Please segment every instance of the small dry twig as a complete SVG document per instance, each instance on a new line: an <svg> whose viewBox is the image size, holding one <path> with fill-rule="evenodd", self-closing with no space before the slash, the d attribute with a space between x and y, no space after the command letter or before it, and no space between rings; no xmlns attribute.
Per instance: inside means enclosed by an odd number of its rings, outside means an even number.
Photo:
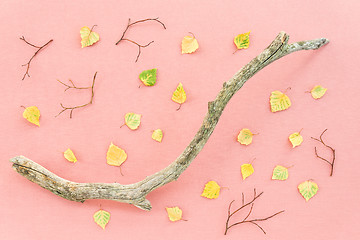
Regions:
<svg viewBox="0 0 360 240"><path fill-rule="evenodd" d="M45 44L41 46L40 47L33 44L32 44L26 40L24 36L23 36L19 39L22 40L27 44L33 47L38 49L26 64L21 65L23 66L27 66L27 68L25 74L23 76L22 80L24 80L26 76L30 77L29 72L29 70L31 62L38 53L46 46L54 40L52 39L50 40Z"/></svg>
<svg viewBox="0 0 360 240"><path fill-rule="evenodd" d="M144 22L149 21L155 21L159 23L166 29L166 28L165 24L161 22L158 18L150 18L136 21L132 23L131 24L131 20L129 17L127 26L120 39L120 40L115 43L115 45L117 45L122 41L127 41L132 43L138 46L138 54L136 59L135 62L137 62L141 53L141 48L143 48L147 47L155 41L148 42L150 43L143 45L142 45L132 40L125 38L124 39L125 34L129 28L131 26L135 25L135 24Z"/></svg>
<svg viewBox="0 0 360 240"><path fill-rule="evenodd" d="M94 96L94 89L95 81L97 73L97 71L94 75L92 85L91 87L77 87L75 85L72 81L72 80L69 79L71 85L66 84L60 81L61 80L56 80L65 86L67 87L64 91L64 92L72 88L73 89L89 89L91 88L91 94L92 92L91 98L89 102L85 104L73 107L65 107L61 102L60 104L63 109L63 110L58 113L55 117L59 116L62 113L67 110L70 110L70 118L72 118L72 114L75 109L84 107L88 105L92 104L92 103Z"/></svg>
<svg viewBox="0 0 360 240"><path fill-rule="evenodd" d="M260 194L256 194L256 190L254 187L254 194L253 199L245 204L244 195L242 192L242 206L237 209L233 212L231 214L231 207L233 203L236 200L231 201L228 208L228 215L226 223L226 229L224 235L226 235L229 229L234 226L245 223L249 223L253 224L259 228L264 234L266 234L265 230L256 222L267 220L279 214L284 212L285 210L280 211L272 215L265 218L254 219L248 220L248 219L252 212L254 204L254 201L258 198L264 193L262 191ZM250 209L248 213L243 220L229 225L230 218L235 214L241 210L250 205L251 205Z"/></svg>
<svg viewBox="0 0 360 240"><path fill-rule="evenodd" d="M319 139L312 137L311 138L321 143L326 147L330 149L332 152L332 160L330 161L318 155L317 149L315 146L315 153L316 157L324 161L330 165L331 167L330 176L334 175L333 174L335 158L335 149L324 143L324 142L322 138L323 134L328 130L326 128L321 134L319 138Z"/></svg>

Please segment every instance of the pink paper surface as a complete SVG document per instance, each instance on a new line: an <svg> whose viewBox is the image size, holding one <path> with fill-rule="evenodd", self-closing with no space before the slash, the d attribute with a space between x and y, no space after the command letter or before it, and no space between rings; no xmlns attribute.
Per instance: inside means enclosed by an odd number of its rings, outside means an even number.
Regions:
<svg viewBox="0 0 360 240"><path fill-rule="evenodd" d="M1 93L0 130L1 134L0 155L0 206L1 210L0 239L257 239L359 239L358 219L360 198L359 189L359 104L360 100L359 59L359 1L202 1L93 1L18 1L2 0L0 4L0 51ZM208 101L213 100L225 81L265 48L282 29L290 35L290 42L325 37L330 39L330 44L318 50L294 53L270 65L251 78L229 103L208 143L186 171L175 181L147 195L153 207L149 213L127 204L104 200L89 200L82 204L63 199L30 182L12 170L9 158L19 155L24 155L64 178L79 182L106 182L133 183L164 168L178 157L193 137L205 116ZM224 236L228 204L235 199L234 207L241 205L241 192L250 200L254 188L265 193L255 203L252 218L262 218L281 210L286 212L262 223L266 236L253 224L235 226ZM55 118L61 108L60 103L70 106L86 103L91 95L89 91L71 90L64 93L64 87L56 81L72 79L78 86L89 86L96 70L98 74L93 105L75 111L71 120L66 112ZM153 21L130 28L126 36L144 45L154 39L153 44L143 50L138 63L134 63L138 47L126 41L114 46L125 28L129 17L134 20L157 17L166 24L166 30ZM272 114L269 109L269 98L271 91L292 87L287 93L293 103L289 110ZM334 177L329 177L330 166L315 157L314 146L318 146L320 155L331 157L330 152L309 137L317 137L327 127L324 140L336 149ZM129 158L122 166L124 177L120 175L119 168L106 165L106 151L111 142L125 149ZM26 68L21 66L33 55L34 49L18 39L23 35L32 43L41 45L54 38L52 43L36 56L30 68L31 77L21 81ZM79 31L81 27L96 25L95 31L100 34L100 41L89 48L81 48ZM307 203L298 192L297 184L312 178L319 186L318 194ZM189 32L194 33L200 45L198 51L190 55L181 55L180 41ZM218 199L211 200L200 197L204 184L212 179L228 189L222 189ZM36 105L41 111L40 128L22 119L22 106ZM140 87L139 72L151 68L158 68L158 81L154 87ZM140 128L136 132L120 126L127 111L143 115ZM95 224L92 217L100 206L111 213L111 220L104 231ZM179 81L183 83L188 99L179 112L171 97ZM234 36L251 30L249 48L235 53ZM257 133L251 145L244 146L235 141L241 128L248 128ZM289 166L289 179L283 182L271 180L272 170L278 164ZM165 208L178 205L183 211L183 218L189 221L169 222ZM255 173L244 181L241 177L240 166L254 158ZM321 100L314 100L306 91L319 84L329 89ZM303 145L293 149L287 137L301 129L304 140ZM70 147L78 158L78 162L73 164L65 160L61 154ZM158 143L151 139L151 131L158 128L164 129L163 143ZM248 212L244 213L231 221L241 220Z"/></svg>

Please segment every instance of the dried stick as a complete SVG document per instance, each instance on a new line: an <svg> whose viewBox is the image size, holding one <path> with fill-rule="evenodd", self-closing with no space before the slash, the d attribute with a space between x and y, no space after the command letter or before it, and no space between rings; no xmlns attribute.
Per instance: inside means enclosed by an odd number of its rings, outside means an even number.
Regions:
<svg viewBox="0 0 360 240"><path fill-rule="evenodd" d="M324 161L330 165L331 167L330 176L332 176L333 175L335 159L335 149L328 145L324 143L323 139L322 138L323 134L328 130L326 128L321 134L319 138L319 139L312 137L311 138L321 143L326 147L330 149L332 152L332 160L330 161L318 155L317 149L315 146L315 153L316 157Z"/></svg>
<svg viewBox="0 0 360 240"><path fill-rule="evenodd" d="M25 74L23 76L22 80L24 80L26 76L30 77L29 72L31 62L38 53L45 47L54 40L52 39L50 40L45 44L41 46L40 47L33 44L32 44L26 40L24 36L23 36L19 39L22 40L27 44L33 47L38 49L26 64L21 65L23 66L27 66L27 68Z"/></svg>
<svg viewBox="0 0 360 240"><path fill-rule="evenodd" d="M65 107L61 102L60 104L63 109L63 110L58 113L55 117L56 117L63 113L64 111L69 110L70 110L70 118L72 118L72 114L75 109L84 107L88 105L92 104L94 96L94 89L95 81L97 73L97 71L94 75L92 85L91 87L77 87L75 85L72 81L73 80L69 80L72 85L72 86L69 85L64 83L59 80L56 80L65 86L67 87L64 91L64 92L68 90L69 89L89 89L91 88L91 94L92 92L91 98L89 102L85 104L73 107Z"/></svg>
<svg viewBox="0 0 360 240"><path fill-rule="evenodd" d="M136 58L135 62L137 62L141 53L141 48L145 48L147 47L155 41L148 42L150 43L143 45L142 45L132 40L125 38L124 39L125 34L129 28L129 27L134 25L140 23L148 21L154 21L160 23L163 27L165 30L166 28L165 24L161 22L158 18L150 18L136 21L132 23L131 24L131 20L129 17L127 26L120 39L114 44L117 45L122 41L127 41L132 43L138 46L138 54Z"/></svg>
<svg viewBox="0 0 360 240"><path fill-rule="evenodd" d="M9 160L13 163L13 167L18 173L46 189L64 198L69 200L82 202L88 199L105 199L128 203L132 204L144 210L151 210L151 203L146 199L147 194L160 187L177 179L190 164L202 149L213 132L225 107L231 98L244 84L249 79L259 71L274 61L279 59L293 52L303 50L315 50L327 44L328 40L324 38L288 44L289 36L284 32L280 32L271 44L261 53L242 68L228 81L223 83L223 87L218 94L215 100L208 103L208 111L200 128L190 143L179 157L167 167L141 181L132 184L124 185L116 183L77 183L62 179L40 165L22 156L18 156Z"/></svg>
<svg viewBox="0 0 360 240"><path fill-rule="evenodd" d="M247 220L251 214L253 209L254 203L255 200L260 197L263 193L263 192L257 195L256 193L256 189L254 189L254 195L252 200L245 204L244 201L244 195L242 192L242 206L237 209L233 212L231 214L231 206L235 200L231 201L228 208L228 216L226 222L226 227L224 235L226 235L229 229L232 227L240 224L249 223L256 225L264 234L266 234L265 230L256 222L263 221L265 221L279 214L284 212L284 210L280 211L265 218L261 218L257 219ZM230 218L235 214L244 208L250 205L251 204L250 210L243 220L229 225Z"/></svg>

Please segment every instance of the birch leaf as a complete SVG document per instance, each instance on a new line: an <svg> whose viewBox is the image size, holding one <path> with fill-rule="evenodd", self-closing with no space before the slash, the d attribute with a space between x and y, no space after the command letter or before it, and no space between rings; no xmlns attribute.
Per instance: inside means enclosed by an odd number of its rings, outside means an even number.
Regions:
<svg viewBox="0 0 360 240"><path fill-rule="evenodd" d="M220 190L220 186L214 181L209 181L205 186L201 195L201 196L205 197L209 199L214 199L218 198Z"/></svg>
<svg viewBox="0 0 360 240"><path fill-rule="evenodd" d="M153 131L152 135L152 139L153 139L158 142L161 142L163 137L163 133L161 129L157 129Z"/></svg>
<svg viewBox="0 0 360 240"><path fill-rule="evenodd" d="M279 91L273 91L271 94L270 99L271 111L274 112L280 111L288 109L291 105L291 102L288 96L283 93Z"/></svg>
<svg viewBox="0 0 360 240"><path fill-rule="evenodd" d="M272 178L274 180L286 180L288 177L288 169L285 167L278 165L274 168Z"/></svg>
<svg viewBox="0 0 360 240"><path fill-rule="evenodd" d="M244 180L248 177L254 173L254 169L252 165L253 164L245 164L241 165L241 171L243 179Z"/></svg>
<svg viewBox="0 0 360 240"><path fill-rule="evenodd" d="M326 93L327 89L328 88L323 88L322 86L318 85L312 88L314 89L311 90L311 94L314 99L318 99L320 98Z"/></svg>
<svg viewBox="0 0 360 240"><path fill-rule="evenodd" d="M23 117L31 123L36 125L39 126L40 126L39 122L40 114L40 110L35 106L31 106L26 108L25 109L23 113Z"/></svg>
<svg viewBox="0 0 360 240"><path fill-rule="evenodd" d="M111 165L112 166L119 166L124 162L126 161L127 157L127 155L125 151L112 143L111 143L108 149L107 154L107 164Z"/></svg>
<svg viewBox="0 0 360 240"><path fill-rule="evenodd" d="M293 148L295 148L297 146L301 145L302 141L303 143L303 138L300 134L299 132L296 132L294 133L289 136L289 140L292 144Z"/></svg>
<svg viewBox="0 0 360 240"><path fill-rule="evenodd" d="M199 46L198 42L194 36L185 36L182 41L181 48L182 46L182 54L189 54L195 52L199 47Z"/></svg>
<svg viewBox="0 0 360 240"><path fill-rule="evenodd" d="M104 210L100 210L94 213L93 218L95 222L96 223L102 228L105 230L105 228L110 219L110 213Z"/></svg>
<svg viewBox="0 0 360 240"><path fill-rule="evenodd" d="M89 27L85 26L86 27L81 28L80 32L81 38L81 42L82 48L87 47L92 45L98 41L99 41L99 34L93 31Z"/></svg>
<svg viewBox="0 0 360 240"><path fill-rule="evenodd" d="M250 30L249 32L242 34L237 35L234 39L234 42L238 50L239 49L247 49L249 46L249 40Z"/></svg>
<svg viewBox="0 0 360 240"><path fill-rule="evenodd" d="M132 130L136 130L139 126L140 124L141 114L129 113L127 113L124 118L125 118L125 124Z"/></svg>
<svg viewBox="0 0 360 240"><path fill-rule="evenodd" d="M77 160L73 152L69 147L64 153L65 160L66 159L69 161L74 163L78 161Z"/></svg>
<svg viewBox="0 0 360 240"><path fill-rule="evenodd" d="M182 210L178 207L169 207L171 208L166 208L166 210L168 214L169 220L173 222L178 221L182 219Z"/></svg>
<svg viewBox="0 0 360 240"><path fill-rule="evenodd" d="M245 128L241 130L237 138L237 140L240 144L247 145L251 144L252 142L253 134L249 129Z"/></svg>
<svg viewBox="0 0 360 240"><path fill-rule="evenodd" d="M148 86L152 86L156 83L157 75L157 70L155 67L154 69L146 70L140 73L139 78L143 83L144 85Z"/></svg>
<svg viewBox="0 0 360 240"><path fill-rule="evenodd" d="M298 189L300 193L304 198L307 201L311 198L316 194L318 190L318 186L315 182L311 181L306 181L298 185Z"/></svg>
<svg viewBox="0 0 360 240"><path fill-rule="evenodd" d="M177 87L172 96L172 100L177 103L181 104L185 102L186 100L186 94L183 87L182 83L179 83Z"/></svg>

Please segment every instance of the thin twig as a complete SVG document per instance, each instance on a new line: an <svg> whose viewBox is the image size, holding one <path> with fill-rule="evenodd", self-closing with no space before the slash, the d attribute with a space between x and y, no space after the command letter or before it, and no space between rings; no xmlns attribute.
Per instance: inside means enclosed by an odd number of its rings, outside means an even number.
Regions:
<svg viewBox="0 0 360 240"><path fill-rule="evenodd" d="M25 74L23 76L22 80L24 80L26 76L30 77L29 72L31 62L36 55L46 46L54 40L52 39L50 40L46 43L40 47L33 44L27 41L23 35L20 39L21 40L22 40L27 44L38 49L26 64L21 65L23 66L27 66L27 68Z"/></svg>
<svg viewBox="0 0 360 240"><path fill-rule="evenodd" d="M330 176L332 176L333 175L335 159L336 158L335 153L335 149L330 146L326 144L325 143L322 138L323 134L328 130L326 128L321 134L319 138L319 139L312 137L311 138L321 143L326 147L330 149L332 152L332 160L330 161L318 155L317 149L315 146L315 153L316 157L328 163L331 167Z"/></svg>
<svg viewBox="0 0 360 240"><path fill-rule="evenodd" d="M88 105L92 104L94 96L94 89L95 81L97 73L97 71L94 75L92 85L91 87L81 88L75 86L75 84L70 80L69 80L72 84L73 86L68 85L58 80L59 82L67 87L64 91L65 91L71 88L78 89L89 89L91 88L91 94L92 92L91 98L89 102L85 104L76 106L74 107L65 107L61 102L60 105L63 109L54 117L56 117L63 113L64 111L69 110L70 110L70 118L72 118L72 116L73 110L84 107Z"/></svg>

